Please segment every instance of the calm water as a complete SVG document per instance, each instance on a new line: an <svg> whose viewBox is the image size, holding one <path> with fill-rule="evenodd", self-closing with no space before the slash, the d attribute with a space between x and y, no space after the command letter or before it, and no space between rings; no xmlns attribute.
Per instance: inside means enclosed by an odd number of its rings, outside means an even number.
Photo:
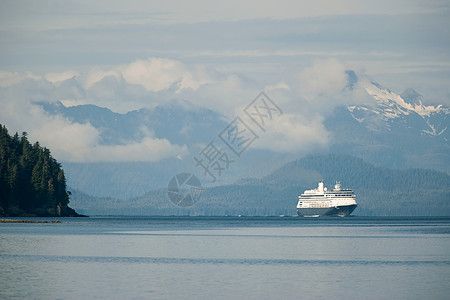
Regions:
<svg viewBox="0 0 450 300"><path fill-rule="evenodd" d="M63 224L0 224L0 298L65 299L307 299L314 298L367 299L450 299L450 218L325 218L265 217L255 218L162 217L106 218L62 219Z"/></svg>

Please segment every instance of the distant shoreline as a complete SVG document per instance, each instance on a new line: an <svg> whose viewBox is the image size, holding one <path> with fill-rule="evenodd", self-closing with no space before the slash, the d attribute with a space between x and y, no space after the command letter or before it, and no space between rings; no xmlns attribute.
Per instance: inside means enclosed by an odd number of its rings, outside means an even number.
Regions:
<svg viewBox="0 0 450 300"><path fill-rule="evenodd" d="M0 219L0 223L61 223L61 221L57 220L50 221L42 220L25 220L7 219Z"/></svg>
<svg viewBox="0 0 450 300"><path fill-rule="evenodd" d="M14 211L13 213L4 213L0 206L0 219L4 219L12 217L25 218L46 218L71 217L75 218L82 217L88 217L87 215L79 214L74 210L69 207L67 207L71 210L67 213L63 214L37 213L31 212L26 212L22 210L18 211Z"/></svg>

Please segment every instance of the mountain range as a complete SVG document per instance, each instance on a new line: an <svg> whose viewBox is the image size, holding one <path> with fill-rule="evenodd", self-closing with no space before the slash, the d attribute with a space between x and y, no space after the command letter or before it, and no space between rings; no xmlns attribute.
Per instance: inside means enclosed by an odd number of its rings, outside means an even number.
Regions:
<svg viewBox="0 0 450 300"><path fill-rule="evenodd" d="M407 169L435 169L447 182L450 166L449 108L442 105L427 105L424 97L411 88L398 95L375 82L369 81L364 87L366 95L373 100L367 104L337 106L323 123L330 136L328 148L315 151L326 155L330 153L347 155L355 159L363 159L364 163L347 159L347 163L354 163L362 169L356 169L345 178L332 176L331 180L341 180L348 183L350 187L361 188L375 195L383 195L383 199L392 199L384 194L382 185L377 191L353 182L351 176L360 176L364 168L386 168L393 169L391 173L375 172L371 175L393 177L392 172L403 172ZM196 106L185 100L174 100L152 108L145 108L124 113L117 113L106 108L90 105L65 106L61 102L51 103L40 102L41 107L50 115L59 115L75 123L88 123L100 132L100 143L104 145L121 145L140 141L147 136L168 140L171 144L186 147L189 153L196 153L230 123L225 116L213 110ZM72 192L73 206L78 209L83 209L77 203L89 204L84 213L102 213L100 207L92 202L96 199L103 203L116 203L110 207L118 208L102 212L117 213L119 207L131 209L129 213L136 212L131 203L149 202L148 198L168 200L165 190L169 181L175 174L193 169L194 163L191 157L184 157L180 154L177 158L167 158L154 162L62 162ZM291 179L286 178L281 170L303 155L294 153L286 154L251 147L243 159L203 193L210 201L216 199L217 210L199 207L188 213L236 213L240 210L239 205L232 205L227 209L221 203L230 201L226 194L235 196L250 193L270 198L286 195L284 204L277 203L279 209L267 202L265 210L245 210L245 214L260 213L264 214L291 213L292 201L302 189L312 188L320 177L325 178L326 169L315 169L311 172L285 172ZM163 205L146 212L178 214L178 210L165 201ZM348 71L348 89L352 89L359 79L352 71ZM370 209L366 206L358 208L362 214L375 214L380 208L371 202L374 209ZM431 188L442 198L442 191L445 187ZM393 194L402 198L399 187ZM286 182L290 182L290 193L285 188ZM256 200L247 194L250 203ZM370 181L375 179L369 176L364 179ZM419 171L428 176L428 171ZM274 174L285 180L276 179ZM280 186L272 186L274 181ZM374 178L384 183L382 179ZM404 191L404 195L411 195ZM122 207L122 203L129 203ZM338 172L330 167L331 171Z"/></svg>
<svg viewBox="0 0 450 300"><path fill-rule="evenodd" d="M105 145L119 145L141 141L143 137L150 135L155 138L166 139L172 144L189 147L190 153L198 153L205 145L228 125L226 118L222 115L211 110L197 107L186 101L173 100L168 103L151 109L146 108L122 114L93 105L83 105L67 107L60 102L52 103L39 103L48 114L62 116L72 122L81 124L88 123L100 131L100 142ZM93 196L104 197L111 196L125 198L141 195L149 190L165 186L173 175L191 169L195 166L194 161L191 157L184 157L180 155L175 158L166 158L156 162L91 162L83 163L62 161L63 166L68 178L68 185L73 189L81 190ZM245 160L236 165L221 177L217 184L233 182L236 178L253 176L259 173L267 174L276 166L287 161L283 155L264 150L252 150ZM258 164L269 156L279 161L275 164Z"/></svg>
<svg viewBox="0 0 450 300"><path fill-rule="evenodd" d="M319 180L323 180L330 187L337 181L341 182L344 188L352 188L357 196L358 206L353 215L372 216L443 216L450 215L450 176L446 173L430 170L413 169L405 170L397 170L373 166L359 158L340 154L308 156L286 164L268 175L261 178L240 180L233 184L210 187L203 190L199 201L190 207L178 207L169 200L167 188L156 189L138 197L134 197L126 200L108 197L93 198L79 191L73 191L74 201L70 204L83 214L136 215L280 215L292 216L296 214L297 196L305 190L316 187Z"/></svg>
<svg viewBox="0 0 450 300"><path fill-rule="evenodd" d="M365 87L366 93L374 100L372 104L337 106L332 114L325 119L324 124L330 135L328 150L319 150L324 153L340 153L362 158L368 162L381 167L432 169L449 173L450 169L449 115L450 109L442 105L426 105L422 96L412 89L408 89L399 95L374 82L370 82ZM89 123L100 131L100 143L107 145L121 145L132 142L138 142L148 135L161 139L167 139L171 144L188 147L190 153L198 153L201 149L201 145L205 145L228 125L228 121L225 116L212 110L198 107L184 100L174 100L162 105L157 106L151 109L145 108L123 114L93 105L82 105L67 107L60 102L54 103L39 103L48 114L61 116L75 123ZM174 158L166 158L156 162L103 162L93 163L63 162L69 186L94 196L127 198L141 195L150 190L165 186L174 174L191 169L194 163L190 157L180 157ZM297 153L285 154L253 148L246 153L246 160L241 160L215 184L231 184L238 178L256 177L266 175L282 165L299 157ZM349 89L355 84L358 78L349 70Z"/></svg>

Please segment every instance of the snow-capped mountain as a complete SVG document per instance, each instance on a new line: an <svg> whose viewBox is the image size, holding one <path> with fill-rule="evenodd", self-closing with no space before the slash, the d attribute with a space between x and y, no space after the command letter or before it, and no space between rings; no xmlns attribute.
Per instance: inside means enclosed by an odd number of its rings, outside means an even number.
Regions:
<svg viewBox="0 0 450 300"><path fill-rule="evenodd" d="M426 135L433 136L442 138L445 142L449 142L449 129L448 131L450 109L441 105L435 106L423 104L422 96L412 89L409 89L400 95L393 92L373 82L365 88L367 92L376 102L376 106L348 106L348 110L353 118L368 129L377 131L407 130Z"/></svg>
<svg viewBox="0 0 450 300"><path fill-rule="evenodd" d="M335 112L332 117L326 120L327 129L333 133L333 139L331 147L332 151L342 152L365 158L369 161L378 165L405 168L431 168L448 172L450 168L450 118L450 109L442 105L426 105L422 96L412 89L407 89L403 94L397 94L374 82L371 82L365 86L366 93L374 99L373 104L344 106L336 108Z"/></svg>

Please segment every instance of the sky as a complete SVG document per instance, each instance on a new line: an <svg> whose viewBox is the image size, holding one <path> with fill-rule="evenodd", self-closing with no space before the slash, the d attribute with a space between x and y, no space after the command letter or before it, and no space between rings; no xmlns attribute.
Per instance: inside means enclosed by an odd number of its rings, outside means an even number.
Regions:
<svg viewBox="0 0 450 300"><path fill-rule="evenodd" d="M423 95L425 103L450 105L450 1L432 0L331 1L233 1L65 1L1 0L0 5L0 122L13 131L28 131L32 139L37 139L51 148L57 159L76 161L110 159L118 162L130 153L141 153L142 159L157 160L186 151L183 145L172 144L166 140L149 135L143 141L120 147L108 148L99 144L99 131L88 124L73 124L61 117L49 116L35 104L40 101L62 101L65 105L94 104L122 113L143 107L152 107L173 99L182 99L219 112L232 118L263 89L288 110L271 135L280 137L281 151L289 151L312 143L322 144L327 135L322 122L335 106L369 101L357 88L351 96L340 93L345 85L346 70L353 70L362 78L375 81L398 93L411 87ZM274 143L268 140L259 147L274 148Z"/></svg>

